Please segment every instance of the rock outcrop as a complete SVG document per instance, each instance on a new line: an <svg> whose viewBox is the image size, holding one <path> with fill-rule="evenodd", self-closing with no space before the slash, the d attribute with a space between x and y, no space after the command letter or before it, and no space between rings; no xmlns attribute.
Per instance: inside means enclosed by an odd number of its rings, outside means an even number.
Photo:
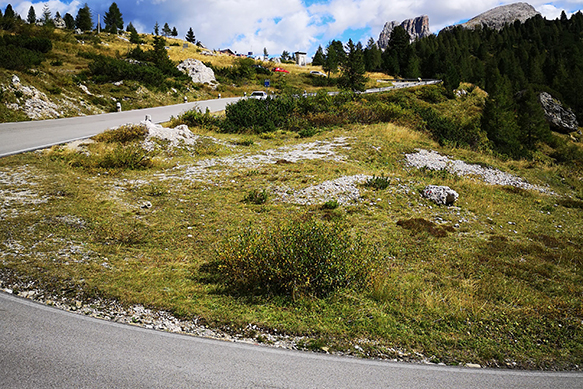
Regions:
<svg viewBox="0 0 583 389"><path fill-rule="evenodd" d="M457 192L450 188L446 186L441 186L429 185L421 192L422 196L434 202L438 205L453 205L459 196Z"/></svg>
<svg viewBox="0 0 583 389"><path fill-rule="evenodd" d="M193 83L197 83L208 84L214 87L218 84L217 83L214 73L212 69L206 66L199 60L189 58L181 62L177 67L178 69L188 74L192 78Z"/></svg>
<svg viewBox="0 0 583 389"><path fill-rule="evenodd" d="M21 97L17 97L17 103L7 104L7 108L15 110L22 110L29 118L34 120L41 119L50 119L62 117L63 112L59 111L59 107L54 103L43 93L31 86L26 86L22 84L18 76L14 75L12 77L11 83L7 89Z"/></svg>
<svg viewBox="0 0 583 389"><path fill-rule="evenodd" d="M386 49L390 38L391 32L399 25L405 29L410 36L412 41L431 35L429 27L429 20L428 16L424 15L416 18L406 20L400 23L400 24L396 21L387 22L380 34L377 44L381 50Z"/></svg>
<svg viewBox="0 0 583 389"><path fill-rule="evenodd" d="M544 111L546 120L550 125L553 130L564 133L569 133L578 131L578 123L575 114L569 109L565 109L560 102L554 99L551 95L546 92L542 92L539 96L539 101Z"/></svg>
<svg viewBox="0 0 583 389"><path fill-rule="evenodd" d="M516 3L497 7L483 13L469 20L468 22L461 24L462 27L467 28L474 28L482 26L486 26L490 28L500 30L507 24L517 21L523 22L530 18L541 14L533 7L526 3Z"/></svg>

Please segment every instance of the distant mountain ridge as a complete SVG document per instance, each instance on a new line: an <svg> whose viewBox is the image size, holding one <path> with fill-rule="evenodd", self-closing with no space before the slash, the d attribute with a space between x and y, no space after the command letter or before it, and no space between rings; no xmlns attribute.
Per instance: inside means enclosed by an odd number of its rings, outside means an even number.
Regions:
<svg viewBox="0 0 583 389"><path fill-rule="evenodd" d="M528 19L540 14L534 7L526 3L521 2L512 4L496 7L481 14L460 25L465 28L475 28L481 26L486 26L493 29L499 30L503 28L506 24L513 23L518 20L523 23Z"/></svg>
<svg viewBox="0 0 583 389"><path fill-rule="evenodd" d="M466 28L475 28L481 26L486 26L493 29L500 30L507 24L512 23L518 20L523 23L528 19L540 14L534 7L527 3L521 2L512 4L495 7L475 17L464 23L447 27L444 29L450 29L459 26ZM427 15L423 15L415 18L405 20L400 23L393 21L385 23L384 27L379 36L377 43L378 47L382 50L386 49L392 32L396 26L402 26L409 34L412 41L431 35L429 24L429 19Z"/></svg>
<svg viewBox="0 0 583 389"><path fill-rule="evenodd" d="M384 50L388 45L391 34L395 27L400 26L404 28L408 33L412 41L431 35L431 32L429 28L429 19L427 15L423 15L412 19L408 19L400 23L400 24L396 21L387 22L380 34L377 43L380 49Z"/></svg>

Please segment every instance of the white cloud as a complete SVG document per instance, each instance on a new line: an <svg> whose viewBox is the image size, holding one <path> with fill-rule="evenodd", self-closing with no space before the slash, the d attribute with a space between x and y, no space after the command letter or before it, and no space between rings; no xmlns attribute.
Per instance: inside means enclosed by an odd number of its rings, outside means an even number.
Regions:
<svg viewBox="0 0 583 389"><path fill-rule="evenodd" d="M271 54L279 54L283 50L293 51L306 50L312 54L319 45L325 46L330 39L340 39L348 31L353 31L352 40L366 42L368 37L363 35L368 30L375 40L387 21L400 21L422 15L429 15L431 30L435 32L446 26L468 19L496 6L513 3L517 0L473 0L319 0L315 2L311 0L120 0L118 4L126 23L132 22L140 32L151 33L157 20L161 27L166 23L178 29L180 37L184 37L187 30L192 27L197 38L211 48L229 47L240 52L254 51L260 53L265 46ZM63 15L68 12L75 16L78 10L86 1L94 12L103 14L111 4L93 0L79 0L67 1L51 0L34 4L37 15L41 15L43 5L47 3L53 15L58 11ZM550 1L544 0L532 0L528 2L547 18L554 19L565 9L568 15L583 7L583 0ZM14 9L25 18L31 5L31 1L11 1ZM4 10L8 2L2 1L0 7Z"/></svg>

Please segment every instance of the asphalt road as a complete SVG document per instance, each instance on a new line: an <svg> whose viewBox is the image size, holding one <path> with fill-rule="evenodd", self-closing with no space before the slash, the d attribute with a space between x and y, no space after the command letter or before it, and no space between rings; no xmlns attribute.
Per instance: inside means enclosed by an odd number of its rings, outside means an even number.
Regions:
<svg viewBox="0 0 583 389"><path fill-rule="evenodd" d="M19 297L0 292L0 388L276 388L517 388L583 388L583 373L555 373L463 368L366 360L306 352L300 352L247 344L221 341L155 331L96 319L45 306Z"/></svg>
<svg viewBox="0 0 583 389"><path fill-rule="evenodd" d="M110 128L129 123L140 123L148 114L153 122L158 123L168 121L171 116L176 116L197 106L204 113L207 108L212 112L224 110L227 104L237 101L240 98L225 98L221 99L192 102L175 105L150 108L138 110L68 118L48 120L7 123L0 123L0 157L43 148L93 136Z"/></svg>
<svg viewBox="0 0 583 389"><path fill-rule="evenodd" d="M210 112L225 110L226 105L237 101L241 97L199 101L175 105L112 113L50 120L4 123L0 123L0 157L44 148L77 140L91 137L110 128L129 123L138 123L143 120L149 115L151 120L156 123L161 123L170 120L171 116L176 116L195 107L204 113L208 108ZM428 80L426 81L405 81L395 82L389 87L369 89L363 93L373 93L441 82L437 80ZM334 91L329 94L336 94Z"/></svg>

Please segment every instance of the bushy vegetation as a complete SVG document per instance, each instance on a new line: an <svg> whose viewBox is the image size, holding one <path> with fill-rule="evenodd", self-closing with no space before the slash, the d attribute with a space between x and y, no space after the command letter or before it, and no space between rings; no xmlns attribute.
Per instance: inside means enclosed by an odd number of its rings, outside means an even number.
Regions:
<svg viewBox="0 0 583 389"><path fill-rule="evenodd" d="M225 243L219 251L217 261L217 270L224 278L226 283L237 290L247 293L274 294L294 297L305 296L324 297L338 290L348 288L358 289L370 281L374 267L375 257L360 237L353 236L345 226L309 219L294 221L272 227L247 228L235 238Z"/></svg>
<svg viewBox="0 0 583 389"><path fill-rule="evenodd" d="M25 70L38 65L45 59L44 55L52 50L52 43L50 39L33 37L25 35L10 35L6 34L0 36L0 67L12 70Z"/></svg>
<svg viewBox="0 0 583 389"><path fill-rule="evenodd" d="M145 125L135 124L127 124L119 127L115 129L108 130L94 136L92 139L98 142L112 143L116 142L126 144L131 142L144 140L148 133L147 127Z"/></svg>

